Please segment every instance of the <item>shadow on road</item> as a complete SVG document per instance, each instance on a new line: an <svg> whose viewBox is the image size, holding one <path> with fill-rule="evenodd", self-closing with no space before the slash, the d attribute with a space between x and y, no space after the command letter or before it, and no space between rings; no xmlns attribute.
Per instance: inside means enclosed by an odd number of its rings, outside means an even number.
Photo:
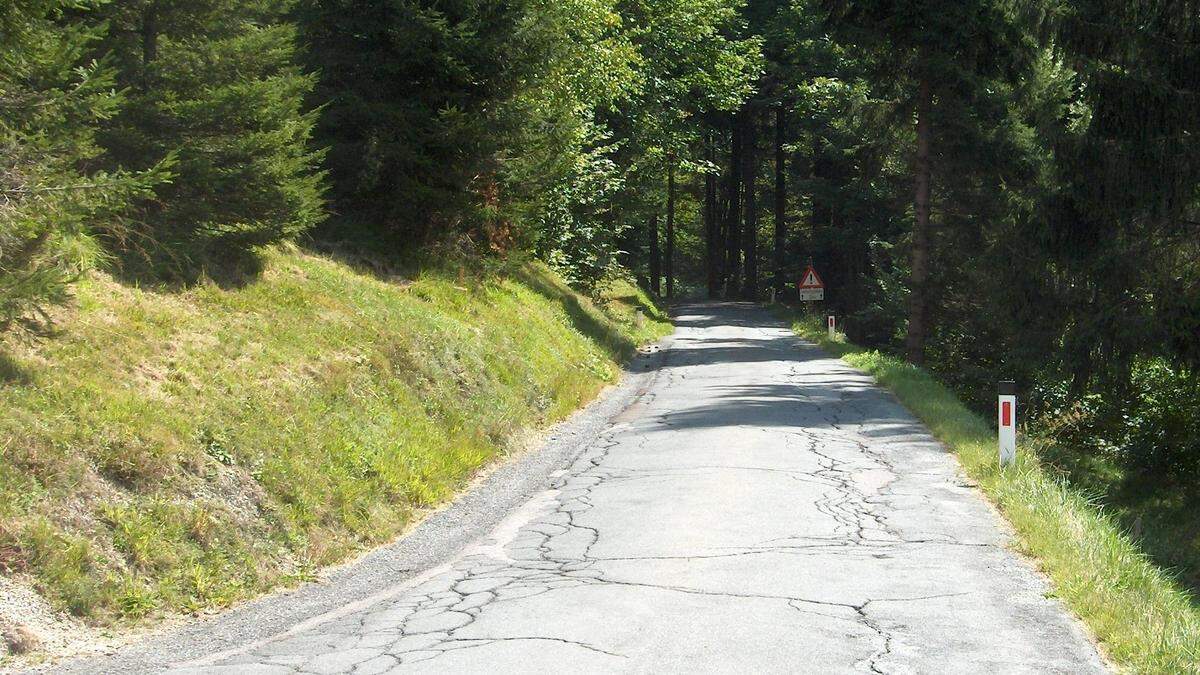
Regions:
<svg viewBox="0 0 1200 675"><path fill-rule="evenodd" d="M869 376L856 373L819 348L796 337L784 323L770 316L760 305L736 302L678 305L673 310L678 328L732 326L754 329L759 333L737 337L679 337L668 347L658 368L665 371L681 368L774 362L802 363L828 359L832 368L843 372L820 375L800 374L804 369L797 367L795 381L756 383L732 386L723 383L729 380L715 375L704 404L689 406L683 401L674 411L659 418L666 431L723 427L777 428L834 428L871 422L864 435L903 439L907 435L919 436L924 433L919 424L873 384ZM693 370L691 377L704 377Z"/></svg>

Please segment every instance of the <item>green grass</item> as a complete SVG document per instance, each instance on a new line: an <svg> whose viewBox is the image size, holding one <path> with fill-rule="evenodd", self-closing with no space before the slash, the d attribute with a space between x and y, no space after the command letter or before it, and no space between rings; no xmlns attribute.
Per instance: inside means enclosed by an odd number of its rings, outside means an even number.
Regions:
<svg viewBox="0 0 1200 675"><path fill-rule="evenodd" d="M209 284L174 290L138 289L97 273L76 287L76 303L59 318L60 335L30 343L9 335L0 344L0 570L27 579L53 604L97 625L131 622L163 612L217 607L312 576L314 570L396 537L424 510L448 500L484 465L510 450L519 431L561 419L618 378L618 364L640 344L670 331L666 317L629 283L616 283L597 304L573 292L541 264L513 262L461 270L448 263L398 280L360 272L333 259L289 249L267 251L262 276L236 289Z"/></svg>
<svg viewBox="0 0 1200 675"><path fill-rule="evenodd" d="M1104 453L1048 438L1038 441L1038 453L1042 458L1065 474L1072 484L1087 493L1095 495L1158 566L1170 570L1179 583L1192 594L1193 603L1200 607L1200 484L1194 477L1174 480L1151 470L1139 470L1136 464L1118 459L1110 453Z"/></svg>
<svg viewBox="0 0 1200 675"><path fill-rule="evenodd" d="M1038 456L1037 443L1021 442L1016 465L999 470L994 429L924 371L890 355L857 347L840 339L830 341L822 317L801 317L794 322L794 331L875 378L930 428L934 435L957 455L967 474L977 482L1015 528L1019 549L1034 558L1053 583L1054 591L1091 629L1111 661L1126 671L1144 673L1200 673L1200 612L1192 599L1170 574L1155 566L1125 532L1113 514L1095 504Z"/></svg>

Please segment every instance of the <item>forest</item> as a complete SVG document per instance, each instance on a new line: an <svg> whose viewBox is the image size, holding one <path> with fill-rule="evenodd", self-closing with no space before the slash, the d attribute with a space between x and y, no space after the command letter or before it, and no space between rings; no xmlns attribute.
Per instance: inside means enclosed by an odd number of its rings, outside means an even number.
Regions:
<svg viewBox="0 0 1200 675"><path fill-rule="evenodd" d="M540 259L588 294L628 276L664 302L692 298L791 302L800 271L811 261L827 283L822 313L836 314L850 340L925 367L978 410L989 411L998 380L1016 380L1029 434L1044 440L1046 457L1064 476L1110 505L1151 554L1194 587L1200 586L1200 523L1193 506L1200 479L1200 2L1183 0L0 0L0 330L30 340L55 339L54 307L71 302L73 284L92 269L105 269L130 285L167 288L245 283L259 272L266 250L283 242L408 269L444 257Z"/></svg>

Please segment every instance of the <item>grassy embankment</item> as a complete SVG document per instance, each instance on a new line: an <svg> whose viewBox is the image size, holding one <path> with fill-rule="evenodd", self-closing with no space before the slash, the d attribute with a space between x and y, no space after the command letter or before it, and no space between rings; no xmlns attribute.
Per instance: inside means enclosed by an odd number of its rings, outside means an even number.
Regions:
<svg viewBox="0 0 1200 675"><path fill-rule="evenodd" d="M1068 441L1059 442L1039 440L1039 452L1042 458L1067 476L1071 484L1100 501L1156 565L1171 571L1174 576L1193 596L1193 602L1200 604L1200 475L1169 475L1141 461L1131 461L1094 447L1081 447ZM1068 425L1076 421L1069 414L1049 420L1051 424ZM1176 402L1159 400L1157 405L1170 406ZM1195 410L1194 405L1175 410ZM1071 435L1079 435L1080 431L1072 430ZM1200 425L1199 418L1191 423Z"/></svg>
<svg viewBox="0 0 1200 675"><path fill-rule="evenodd" d="M363 273L335 260L292 250L269 251L262 276L237 289L208 284L181 290L141 290L97 274L77 285L75 306L61 316L58 336L33 342L4 338L0 351L0 571L28 580L53 604L98 625L136 620L159 612L221 606L312 575L314 569L395 537L421 512L451 497L479 468L507 451L519 431L563 418L618 377L618 363L642 343L669 332L669 322L630 284L616 284L598 305L573 292L544 267L533 263L493 263L490 270L427 269L410 279L389 279Z"/></svg>
<svg viewBox="0 0 1200 675"><path fill-rule="evenodd" d="M1053 580L1055 592L1094 632L1111 661L1135 673L1200 673L1200 606L1168 573L1152 564L1111 515L1039 458L1038 443L1022 440L1015 465L1002 471L998 467L995 430L980 416L970 411L952 392L923 371L889 355L828 338L823 317L804 317L793 322L794 331L874 377L930 428L934 435L956 454L967 473L996 504L1017 532L1019 549L1036 559L1042 570Z"/></svg>

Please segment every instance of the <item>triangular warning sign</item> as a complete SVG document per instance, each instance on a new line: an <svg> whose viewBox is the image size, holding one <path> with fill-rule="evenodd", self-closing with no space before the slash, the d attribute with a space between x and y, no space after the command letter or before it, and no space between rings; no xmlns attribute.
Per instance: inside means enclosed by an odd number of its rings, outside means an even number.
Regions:
<svg viewBox="0 0 1200 675"><path fill-rule="evenodd" d="M824 289L824 284L812 266L808 266L805 271L798 286L801 290L808 289Z"/></svg>

